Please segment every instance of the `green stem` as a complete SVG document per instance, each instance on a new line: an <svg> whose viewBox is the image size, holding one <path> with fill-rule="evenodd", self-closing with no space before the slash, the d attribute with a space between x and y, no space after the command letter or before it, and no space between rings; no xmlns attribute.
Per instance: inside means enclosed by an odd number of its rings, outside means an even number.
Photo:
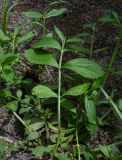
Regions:
<svg viewBox="0 0 122 160"><path fill-rule="evenodd" d="M16 112L13 112L13 113L18 120L24 125L22 126L26 126L24 127L29 131L27 132L31 132L31 131L26 124Z"/></svg>
<svg viewBox="0 0 122 160"><path fill-rule="evenodd" d="M61 73L62 61L64 49L64 45L63 43L60 55L59 65L58 76L58 130L60 136L61 130Z"/></svg>
<svg viewBox="0 0 122 160"><path fill-rule="evenodd" d="M45 36L46 32L46 19L44 15L43 20L43 36Z"/></svg>
<svg viewBox="0 0 122 160"><path fill-rule="evenodd" d="M117 114L120 118L122 121L122 115L117 106L113 101L109 95L108 97L108 95L104 89L102 87L101 90L103 94L104 94L106 98L112 106L116 112Z"/></svg>
<svg viewBox="0 0 122 160"><path fill-rule="evenodd" d="M78 156L78 160L80 160L80 148L78 135L78 130L76 126L76 138L77 144Z"/></svg>
<svg viewBox="0 0 122 160"><path fill-rule="evenodd" d="M119 52L120 44L121 46L122 34L122 25L121 27L118 39L116 43L116 45L113 53L109 64L106 71L106 75L105 76L102 84L102 88L103 88L107 80L112 69L112 67Z"/></svg>

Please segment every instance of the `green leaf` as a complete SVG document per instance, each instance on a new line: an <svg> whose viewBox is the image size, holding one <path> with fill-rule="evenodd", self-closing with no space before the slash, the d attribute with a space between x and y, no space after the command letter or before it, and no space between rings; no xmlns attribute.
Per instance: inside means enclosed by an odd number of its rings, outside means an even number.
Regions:
<svg viewBox="0 0 122 160"><path fill-rule="evenodd" d="M51 149L52 151L52 146L44 147L46 146L39 146L35 148L34 148L32 152L32 154L36 156L37 157L43 158L42 157L43 155L49 153L50 153Z"/></svg>
<svg viewBox="0 0 122 160"><path fill-rule="evenodd" d="M44 98L57 97L56 93L54 93L51 89L47 87L42 85L39 85L35 87L32 89L32 94L35 95L40 98Z"/></svg>
<svg viewBox="0 0 122 160"><path fill-rule="evenodd" d="M68 38L67 42L66 40L67 43L80 42L82 40L78 37L71 37L73 38Z"/></svg>
<svg viewBox="0 0 122 160"><path fill-rule="evenodd" d="M102 16L99 20L100 22L105 23L113 23L111 24L116 25L120 24L120 19L117 13L113 11L110 11L108 12Z"/></svg>
<svg viewBox="0 0 122 160"><path fill-rule="evenodd" d="M19 88L19 91L18 89L16 94L19 99L22 97L22 92Z"/></svg>
<svg viewBox="0 0 122 160"><path fill-rule="evenodd" d="M9 102L4 106L6 107L10 110L14 112L17 110L18 104L18 100L14 100L14 101Z"/></svg>
<svg viewBox="0 0 122 160"><path fill-rule="evenodd" d="M15 40L16 38L19 34L21 30L21 27L23 26L17 25L14 30L13 37Z"/></svg>
<svg viewBox="0 0 122 160"><path fill-rule="evenodd" d="M78 52L82 53L85 53L90 54L91 52L90 48L78 47L79 46L70 45L68 48L68 50L73 52L80 53Z"/></svg>
<svg viewBox="0 0 122 160"><path fill-rule="evenodd" d="M4 67L2 70L2 75L1 75L3 79L7 82L13 82L14 79L16 79L16 75L12 68L10 67L12 66L7 66L9 65L5 66Z"/></svg>
<svg viewBox="0 0 122 160"><path fill-rule="evenodd" d="M35 140L35 139L39 138L39 136L38 132L34 131L35 132L30 132L28 136L28 140Z"/></svg>
<svg viewBox="0 0 122 160"><path fill-rule="evenodd" d="M59 153L55 156L59 159L57 160L71 160L65 152L65 154L63 153Z"/></svg>
<svg viewBox="0 0 122 160"><path fill-rule="evenodd" d="M63 99L61 102L61 106L67 110L75 114L76 114L76 108L72 101L71 100Z"/></svg>
<svg viewBox="0 0 122 160"><path fill-rule="evenodd" d="M36 118L32 118L34 119L31 119L31 123L28 127L31 129L29 130L36 131L40 129L40 128L44 127L45 122L40 120L41 119Z"/></svg>
<svg viewBox="0 0 122 160"><path fill-rule="evenodd" d="M34 37L34 34L32 32L28 32L30 33L27 33L22 36L17 38L17 44L19 44L26 43L26 42Z"/></svg>
<svg viewBox="0 0 122 160"><path fill-rule="evenodd" d="M63 44L65 40L64 34L60 31L62 30L58 30L60 29L55 26L54 30L55 28L55 31L60 39Z"/></svg>
<svg viewBox="0 0 122 160"><path fill-rule="evenodd" d="M86 93L89 87L89 84L88 83L84 83L86 84L79 85L72 88L67 91L62 95L64 96L78 96L83 94Z"/></svg>
<svg viewBox="0 0 122 160"><path fill-rule="evenodd" d="M29 18L31 18L38 19L42 17L42 14L38 12L34 11L30 12L32 11L28 12L23 12L23 16L24 15Z"/></svg>
<svg viewBox="0 0 122 160"><path fill-rule="evenodd" d="M8 89L3 89L1 91L0 89L0 94L1 98L2 96L7 98L8 97L12 96L12 94L10 90Z"/></svg>
<svg viewBox="0 0 122 160"><path fill-rule="evenodd" d="M46 14L46 18L48 18L62 15L66 10L66 8L62 8L60 9L53 9L49 12Z"/></svg>
<svg viewBox="0 0 122 160"><path fill-rule="evenodd" d="M5 41L9 41L10 39L7 35L6 36L2 30L1 28L0 31L0 40L4 42Z"/></svg>
<svg viewBox="0 0 122 160"><path fill-rule="evenodd" d="M60 50L61 49L60 45L54 38L45 36L45 37L40 40L35 44L31 47L35 48L51 48Z"/></svg>
<svg viewBox="0 0 122 160"><path fill-rule="evenodd" d="M2 47L0 45L0 57L4 55L4 52Z"/></svg>
<svg viewBox="0 0 122 160"><path fill-rule="evenodd" d="M95 54L106 51L107 50L106 46L105 48L100 48L93 51L94 55Z"/></svg>
<svg viewBox="0 0 122 160"><path fill-rule="evenodd" d="M101 66L95 62L93 61L82 58L77 58L79 59L74 59L67 62L63 65L63 68L69 69L86 78L96 79L103 76L104 75L104 71L103 71Z"/></svg>
<svg viewBox="0 0 122 160"><path fill-rule="evenodd" d="M15 64L15 62L18 58L18 56L16 55L9 54L5 56L3 61L2 64L3 67L7 65L12 65L14 62Z"/></svg>
<svg viewBox="0 0 122 160"><path fill-rule="evenodd" d="M34 64L46 65L50 65L53 66L58 67L58 65L52 54L50 52L42 50L36 50L30 49L25 51L25 56L27 59L29 61Z"/></svg>
<svg viewBox="0 0 122 160"><path fill-rule="evenodd" d="M85 108L87 117L89 122L93 124L96 124L97 119L96 114L96 106L94 104L93 100L91 100L87 95L85 98Z"/></svg>
<svg viewBox="0 0 122 160"><path fill-rule="evenodd" d="M99 148L102 153L107 157L105 158L110 158L110 148L109 148L106 146L101 146L100 144Z"/></svg>

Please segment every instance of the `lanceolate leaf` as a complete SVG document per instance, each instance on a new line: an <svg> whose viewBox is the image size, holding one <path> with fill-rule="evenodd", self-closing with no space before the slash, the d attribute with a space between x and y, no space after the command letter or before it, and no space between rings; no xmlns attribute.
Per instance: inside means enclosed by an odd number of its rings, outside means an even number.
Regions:
<svg viewBox="0 0 122 160"><path fill-rule="evenodd" d="M91 100L87 95L85 98L85 108L87 117L89 122L93 124L96 124L96 119L97 121L96 114L96 108L94 104L93 100Z"/></svg>
<svg viewBox="0 0 122 160"><path fill-rule="evenodd" d="M3 62L2 61L2 66L11 65L18 59L18 56L16 55L9 54L5 56Z"/></svg>
<svg viewBox="0 0 122 160"><path fill-rule="evenodd" d="M40 98L44 98L57 97L56 93L54 93L51 89L47 87L42 85L39 85L35 87L32 89L32 94Z"/></svg>
<svg viewBox="0 0 122 160"><path fill-rule="evenodd" d="M59 29L59 27L58 29L55 25L55 31L60 39L61 39L62 43L64 43L65 39L64 35L63 34Z"/></svg>
<svg viewBox="0 0 122 160"><path fill-rule="evenodd" d="M51 48L60 50L60 48L61 48L59 43L53 38L51 37L47 37L47 36L43 38L35 44L34 43L33 48Z"/></svg>
<svg viewBox="0 0 122 160"><path fill-rule="evenodd" d="M61 106L67 110L75 114L76 114L76 109L75 105L72 101L67 99L63 99L61 102Z"/></svg>
<svg viewBox="0 0 122 160"><path fill-rule="evenodd" d="M30 33L27 33L20 37L18 37L17 42L17 44L21 44L26 42L34 37L34 34L32 32L28 32Z"/></svg>
<svg viewBox="0 0 122 160"><path fill-rule="evenodd" d="M44 146L39 146L35 148L34 148L32 152L32 154L36 156L37 157L43 158L42 157L43 155L51 152L52 148L51 146L46 147Z"/></svg>
<svg viewBox="0 0 122 160"><path fill-rule="evenodd" d="M38 12L34 11L33 12L29 11L31 12L23 12L23 16L24 15L29 18L32 18L37 19L42 17L42 14Z"/></svg>
<svg viewBox="0 0 122 160"><path fill-rule="evenodd" d="M5 41L9 41L11 39L7 36L6 36L2 30L1 28L0 31L0 40Z"/></svg>
<svg viewBox="0 0 122 160"><path fill-rule="evenodd" d="M103 71L101 66L95 62L93 61L82 58L78 58L78 59L71 60L67 62L63 65L63 68L69 69L73 71L86 78L90 78L95 79L103 76L104 75L104 71Z"/></svg>
<svg viewBox="0 0 122 160"><path fill-rule="evenodd" d="M63 96L78 96L82 94L86 93L89 87L89 84L88 83L84 83L86 84L76 86L70 89L63 94Z"/></svg>
<svg viewBox="0 0 122 160"><path fill-rule="evenodd" d="M46 18L55 17L55 16L59 16L65 12L66 10L66 8L62 8L60 9L53 9L49 12L47 13Z"/></svg>
<svg viewBox="0 0 122 160"><path fill-rule="evenodd" d="M34 64L46 65L50 65L53 66L58 67L58 65L52 54L50 52L42 50L36 50L30 49L25 51L25 56L27 59L29 61Z"/></svg>

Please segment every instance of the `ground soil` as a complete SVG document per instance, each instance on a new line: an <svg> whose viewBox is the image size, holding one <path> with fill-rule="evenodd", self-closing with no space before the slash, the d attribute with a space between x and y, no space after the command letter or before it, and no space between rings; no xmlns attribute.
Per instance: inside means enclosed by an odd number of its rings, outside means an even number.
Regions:
<svg viewBox="0 0 122 160"><path fill-rule="evenodd" d="M48 28L52 28L53 24L54 24L60 27L67 36L73 36L77 34L82 32L82 25L86 23L90 23L98 20L98 18L108 10L113 10L115 11L122 16L122 0L69 0L69 5L67 5L68 11L62 16L55 19L52 19L48 25ZM14 117L8 110L1 106L0 111L0 135L4 137L8 137L8 138L13 140L14 141L20 140L23 138L22 131L22 127L18 128L18 124L20 127L20 125ZM8 28L11 29L18 23L21 23L22 19L21 13L24 11L34 10L37 11L42 11L42 9L46 6L49 1L50 0L24 0L26 1L21 0L20 3L21 2L15 9L11 15L10 23L9 24ZM101 28L98 30L98 34L99 40L96 44L96 46L107 46L108 48L107 52L103 53L96 58L101 59L101 64L104 65L108 62L112 53L115 39L117 32L116 30L105 27L107 28ZM97 146L99 144L108 144L112 142L112 139L110 135L112 131L111 128L109 129L104 129L99 132L101 133L99 133L92 138L93 145ZM115 93L116 97L121 97L122 99L122 77L118 76L111 76L108 81L107 86L108 92L112 90L113 86L116 90ZM7 160L35 160L29 152L25 150L17 152L13 153L15 154L10 154L10 153L6 151L4 155L4 159ZM115 63L115 65L117 65L122 64L122 53L121 50ZM0 0L0 15L1 17L2 9L2 4L3 0ZM15 1L8 0L11 5ZM119 126L120 128L120 124L118 124Z"/></svg>

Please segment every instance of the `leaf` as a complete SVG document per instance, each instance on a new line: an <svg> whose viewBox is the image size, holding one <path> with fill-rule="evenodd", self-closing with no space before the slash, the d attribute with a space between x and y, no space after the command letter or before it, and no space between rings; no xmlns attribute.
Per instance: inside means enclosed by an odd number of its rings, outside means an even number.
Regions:
<svg viewBox="0 0 122 160"><path fill-rule="evenodd" d="M58 65L56 61L51 53L47 51L41 50L40 51L38 50L28 49L30 50L26 50L25 52L25 56L27 59L29 61L34 64L46 65L50 65L53 66L58 67Z"/></svg>
<svg viewBox="0 0 122 160"><path fill-rule="evenodd" d="M18 89L16 94L19 99L22 97L22 92L19 88L19 91Z"/></svg>
<svg viewBox="0 0 122 160"><path fill-rule="evenodd" d="M57 160L71 160L65 152L65 154L63 153L59 153L55 156L59 159Z"/></svg>
<svg viewBox="0 0 122 160"><path fill-rule="evenodd" d="M57 97L56 93L54 93L51 89L47 87L42 85L39 85L35 87L32 89L32 94L35 95L40 98L44 98Z"/></svg>
<svg viewBox="0 0 122 160"><path fill-rule="evenodd" d="M86 93L89 87L89 84L88 83L84 83L86 84L79 85L72 88L67 91L62 95L64 96L78 96L83 94Z"/></svg>
<svg viewBox="0 0 122 160"><path fill-rule="evenodd" d="M78 37L71 37L73 38L68 38L67 42L66 40L67 43L80 42L82 40Z"/></svg>
<svg viewBox="0 0 122 160"><path fill-rule="evenodd" d="M28 136L28 140L35 140L35 139L39 138L39 136L38 132L34 131L35 132L30 132Z"/></svg>
<svg viewBox="0 0 122 160"><path fill-rule="evenodd" d="M89 122L93 124L96 124L97 119L96 114L96 108L94 104L93 100L91 100L87 95L85 98L85 109L87 117Z"/></svg>
<svg viewBox="0 0 122 160"><path fill-rule="evenodd" d="M105 48L100 48L93 51L94 55L95 54L106 51L107 50L106 46Z"/></svg>
<svg viewBox="0 0 122 160"><path fill-rule="evenodd" d="M66 10L66 8L62 8L60 9L52 9L51 11L46 14L46 18L55 17L55 16L59 16L65 12Z"/></svg>
<svg viewBox="0 0 122 160"><path fill-rule="evenodd" d="M18 56L16 55L9 54L5 56L3 61L2 64L3 67L7 65L12 65L14 62L15 64L15 62L18 58Z"/></svg>
<svg viewBox="0 0 122 160"><path fill-rule="evenodd" d="M45 122L43 121L38 120L40 119L34 118L31 120L32 125L31 123L28 127L31 129L29 130L36 131L42 128L43 127L44 127Z"/></svg>
<svg viewBox="0 0 122 160"><path fill-rule="evenodd" d="M45 37L40 40L35 44L31 47L35 48L51 48L60 50L61 49L60 45L54 38L45 36Z"/></svg>
<svg viewBox="0 0 122 160"><path fill-rule="evenodd" d="M71 45L68 47L69 51L76 52L81 52L89 54L91 53L91 50L88 48L80 47L72 45Z"/></svg>
<svg viewBox="0 0 122 160"><path fill-rule="evenodd" d="M2 78L7 82L8 82L12 83L11 82L13 83L14 79L16 79L17 78L15 73L11 67L12 66L7 66L9 65L5 66L2 70L2 76L1 74Z"/></svg>
<svg viewBox="0 0 122 160"><path fill-rule="evenodd" d="M102 146L100 145L99 147L100 151L104 154L106 158L110 158L110 148L109 148L106 146Z"/></svg>
<svg viewBox="0 0 122 160"><path fill-rule="evenodd" d="M0 94L1 98L2 96L6 98L12 96L12 94L10 90L8 89L4 89L0 90Z"/></svg>
<svg viewBox="0 0 122 160"><path fill-rule="evenodd" d="M58 29L56 26L54 27L55 31L63 44L65 40L64 34L60 31L62 30L59 30L59 27Z"/></svg>
<svg viewBox="0 0 122 160"><path fill-rule="evenodd" d="M86 78L96 79L103 76L104 75L104 71L103 71L101 66L95 62L93 61L82 58L77 58L79 59L74 59L67 62L63 65L63 68L69 69Z"/></svg>
<svg viewBox="0 0 122 160"><path fill-rule="evenodd" d="M34 34L32 32L28 32L30 33L27 33L22 36L17 38L17 44L19 44L26 43L26 42L34 37Z"/></svg>
<svg viewBox="0 0 122 160"><path fill-rule="evenodd" d="M75 106L71 100L63 99L61 102L61 106L71 112L75 114L76 114L76 107Z"/></svg>
<svg viewBox="0 0 122 160"><path fill-rule="evenodd" d="M21 30L21 26L19 25L17 25L14 30L13 37L15 40L16 38L19 34Z"/></svg>
<svg viewBox="0 0 122 160"><path fill-rule="evenodd" d="M4 52L2 47L0 45L0 57L4 55Z"/></svg>
<svg viewBox="0 0 122 160"><path fill-rule="evenodd" d="M105 23L112 23L114 25L118 24L116 25L120 24L120 19L117 13L113 11L110 11L108 12L102 16L99 20L100 22Z"/></svg>
<svg viewBox="0 0 122 160"><path fill-rule="evenodd" d="M9 41L10 39L7 35L6 36L2 30L1 28L0 31L0 40L4 42L5 41Z"/></svg>
<svg viewBox="0 0 122 160"><path fill-rule="evenodd" d="M34 11L30 12L32 11L28 12L23 12L23 16L24 15L29 18L31 18L38 19L42 17L42 14L38 12Z"/></svg>
<svg viewBox="0 0 122 160"><path fill-rule="evenodd" d="M32 152L32 154L36 156L37 157L43 158L42 157L43 155L51 152L52 148L52 146L44 147L46 146L39 146L35 148L34 148Z"/></svg>
<svg viewBox="0 0 122 160"><path fill-rule="evenodd" d="M9 102L4 106L6 107L10 110L14 112L17 110L18 104L18 100L14 100L14 101Z"/></svg>

